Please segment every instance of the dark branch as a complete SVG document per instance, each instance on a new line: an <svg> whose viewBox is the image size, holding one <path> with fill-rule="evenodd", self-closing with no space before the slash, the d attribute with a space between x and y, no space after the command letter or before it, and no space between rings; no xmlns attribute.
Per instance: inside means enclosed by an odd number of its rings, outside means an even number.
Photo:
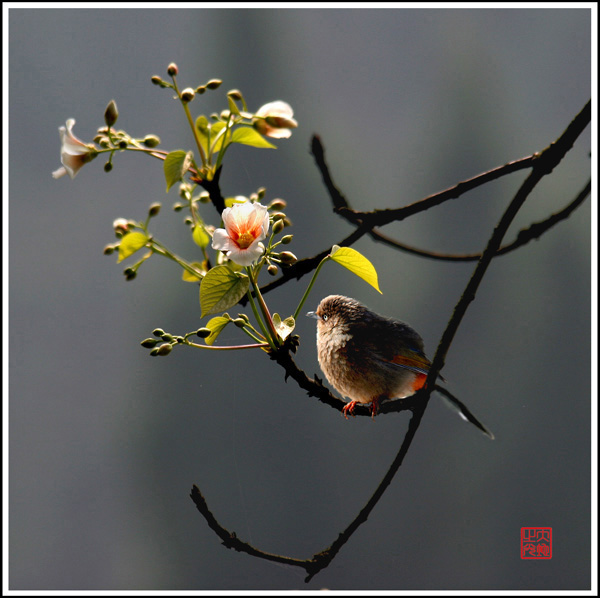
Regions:
<svg viewBox="0 0 600 598"><path fill-rule="evenodd" d="M586 185L576 197L564 208L543 221L531 224L528 228L519 231L516 240L509 244L503 246L497 251L496 256L504 255L521 247L533 240L537 239L561 221L567 219L576 208L580 206L591 193L591 180ZM482 253L456 255L441 253L419 249L402 243L382 233L378 229L374 229L369 234L373 240L383 243L402 251L423 257L446 261L463 262L480 260Z"/></svg>
<svg viewBox="0 0 600 598"><path fill-rule="evenodd" d="M455 309L437 348L427 380L428 384L432 384L445 363L445 358L457 330L470 304L474 299L478 288L511 223L531 192L544 176L551 172L571 148L574 142L590 122L591 114L591 106L589 101L582 110L570 124L562 135L545 150L537 156L532 171L520 188L506 210L492 234L484 251Z"/></svg>
<svg viewBox="0 0 600 598"><path fill-rule="evenodd" d="M591 110L589 102L557 141L535 158L532 171L515 195L493 232L483 253L465 289L456 306L436 351L427 379L425 388L407 399L382 404L381 411L411 409L412 413L407 432L396 456L389 469L371 498L350 524L327 549L314 555L312 559L303 560L266 553L238 539L234 532L229 532L218 523L208 508L205 500L195 485L192 490L191 497L208 524L222 540L225 546L263 559L303 567L307 573L306 582L328 565L360 525L364 523L396 474L412 443L428 404L432 390L436 389L434 383L444 365L445 357L457 330L494 256L498 254L503 239L511 223L531 192L543 177L550 173L561 160L590 121ZM297 338L292 337L284 348L270 356L286 370L286 377L292 377L300 387L323 402L340 410L344 403L329 392L318 378L311 379L297 367L290 354L297 344ZM346 201L336 188L338 195L337 202ZM360 221L360 231L366 231L364 221ZM356 410L357 415L367 415L368 411ZM586 196L589 191L584 189L580 195ZM543 225L551 226L549 218ZM574 210L573 202L567 209ZM535 229L535 225L528 230Z"/></svg>
<svg viewBox="0 0 600 598"><path fill-rule="evenodd" d="M225 200L221 192L219 182L222 170L222 165L216 171L212 180L209 181L201 178L192 177L191 180L197 183L205 189L209 194L212 203L220 215L225 208Z"/></svg>

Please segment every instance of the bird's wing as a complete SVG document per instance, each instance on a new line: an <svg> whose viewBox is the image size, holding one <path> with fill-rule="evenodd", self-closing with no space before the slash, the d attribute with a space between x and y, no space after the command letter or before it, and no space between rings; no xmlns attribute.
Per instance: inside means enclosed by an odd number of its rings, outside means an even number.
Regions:
<svg viewBox="0 0 600 598"><path fill-rule="evenodd" d="M416 373L426 375L429 373L430 361L420 351L406 350L411 353L408 355L396 355L389 359L381 359L386 363L391 364Z"/></svg>

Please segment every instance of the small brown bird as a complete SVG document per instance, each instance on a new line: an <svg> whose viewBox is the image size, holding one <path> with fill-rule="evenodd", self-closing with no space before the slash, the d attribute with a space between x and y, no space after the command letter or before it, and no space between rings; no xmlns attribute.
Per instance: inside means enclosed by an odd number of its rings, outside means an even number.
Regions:
<svg viewBox="0 0 600 598"><path fill-rule="evenodd" d="M351 401L342 409L345 418L352 414L357 403L371 404L372 418L377 414L379 403L388 399L400 399L413 395L424 386L431 363L425 355L423 340L413 328L404 322L376 314L354 299L339 295L330 295L322 300L315 312L310 312L306 315L317 319L317 343L319 364L327 379L335 389ZM474 417L465 405L451 395L443 397L466 420L472 423L492 439L494 435Z"/></svg>
<svg viewBox="0 0 600 598"><path fill-rule="evenodd" d="M338 295L332 295L323 299L315 312L310 312L306 315L318 319L317 332L318 359L321 368L330 383L342 394L351 400L343 409L344 416L352 413L357 403L371 404L372 416L377 414L379 404L382 400L408 397L424 386L431 362L425 357L423 341L419 334L406 323L376 314L354 299Z"/></svg>

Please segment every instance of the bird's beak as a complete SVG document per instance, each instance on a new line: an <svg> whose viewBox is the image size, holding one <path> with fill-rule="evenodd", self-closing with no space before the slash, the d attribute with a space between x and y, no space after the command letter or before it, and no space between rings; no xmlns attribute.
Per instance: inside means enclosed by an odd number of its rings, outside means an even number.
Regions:
<svg viewBox="0 0 600 598"><path fill-rule="evenodd" d="M310 312L309 312L305 315L308 317L316 319L320 319L320 317L316 312L312 311Z"/></svg>

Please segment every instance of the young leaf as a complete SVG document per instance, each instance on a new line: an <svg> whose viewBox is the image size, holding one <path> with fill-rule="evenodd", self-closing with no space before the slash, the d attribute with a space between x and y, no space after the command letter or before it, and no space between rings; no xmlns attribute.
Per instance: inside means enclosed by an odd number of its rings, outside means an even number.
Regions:
<svg viewBox="0 0 600 598"><path fill-rule="evenodd" d="M203 249L207 247L210 242L211 238L207 232L202 224L197 224L193 229L193 239L196 244Z"/></svg>
<svg viewBox="0 0 600 598"><path fill-rule="evenodd" d="M119 244L119 258L117 263L119 263L146 245L148 241L148 237L144 234L140 232L131 232L123 236Z"/></svg>
<svg viewBox="0 0 600 598"><path fill-rule="evenodd" d="M364 280L381 293L378 284L378 278L376 270L370 261L356 250L346 247L333 246L332 250L329 257L333 260Z"/></svg>
<svg viewBox="0 0 600 598"><path fill-rule="evenodd" d="M201 282L200 291L201 317L214 314L225 310L235 305L247 291L249 286L249 280L247 276L234 273L230 268L224 265L214 266L206 275Z"/></svg>
<svg viewBox="0 0 600 598"><path fill-rule="evenodd" d="M227 207L231 207L236 204L243 203L247 202L248 201L246 197L242 196L237 196L233 197L229 197L225 198L225 206Z"/></svg>
<svg viewBox="0 0 600 598"><path fill-rule="evenodd" d="M193 152L190 151L186 153L184 150L176 150L167 154L163 165L166 182L167 183L166 192L176 183L182 180L183 177L191 164L193 157Z"/></svg>
<svg viewBox="0 0 600 598"><path fill-rule="evenodd" d="M278 313L274 313L272 317L273 323L279 337L284 341L294 329L295 325L295 319L291 316L282 321Z"/></svg>
<svg viewBox="0 0 600 598"><path fill-rule="evenodd" d="M253 128L249 126L239 126L234 130L231 142L234 143L238 143L259 148L277 148L265 139Z"/></svg>
<svg viewBox="0 0 600 598"><path fill-rule="evenodd" d="M231 113L235 115L239 115L240 113L238 108L234 100L229 96L227 96L229 109Z"/></svg>
<svg viewBox="0 0 600 598"><path fill-rule="evenodd" d="M228 146L231 142L231 141L228 133L224 132L227 123L220 121L213 123L210 129L210 134L211 152L216 153L220 151L223 144L226 136L229 137L227 144ZM222 132L221 136L218 134Z"/></svg>
<svg viewBox="0 0 600 598"><path fill-rule="evenodd" d="M188 282L200 282L203 278L193 274L184 268L183 269L182 280ZM206 273L207 269L207 265L206 260L201 263L196 262L192 262L191 265L204 274Z"/></svg>
<svg viewBox="0 0 600 598"><path fill-rule="evenodd" d="M201 115L196 118L195 124L198 134L202 148L206 155L208 152L208 143L209 129L208 120L205 115Z"/></svg>
<svg viewBox="0 0 600 598"><path fill-rule="evenodd" d="M205 327L211 330L211 334L204 340L207 345L213 345L216 339L220 333L223 329L231 320L230 318L221 316L217 316L208 321Z"/></svg>

